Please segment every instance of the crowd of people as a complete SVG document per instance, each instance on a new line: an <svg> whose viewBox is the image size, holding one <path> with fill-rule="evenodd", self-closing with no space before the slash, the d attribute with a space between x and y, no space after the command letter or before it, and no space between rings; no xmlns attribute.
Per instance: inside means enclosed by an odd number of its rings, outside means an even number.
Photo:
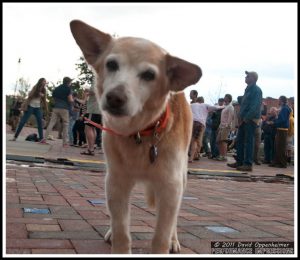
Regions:
<svg viewBox="0 0 300 260"><path fill-rule="evenodd" d="M227 151L232 150L236 151L235 163L228 163L227 166L243 171L252 171L253 162L257 165L264 163L272 167L286 168L293 155L294 136L294 124L293 111L285 96L279 96L279 108L275 107L267 108L262 99L262 90L257 85L258 73L246 71L245 82L247 86L243 95L237 97L237 101L233 101L232 94L226 94L223 98L219 98L218 103L214 105L210 105L204 102L204 98L195 90L190 91L191 107L193 118L193 127L189 153L189 164L196 160L200 160L201 156L206 156L210 159L227 162ZM81 98L71 87L72 79L64 76L62 84L56 87L52 93L54 104L49 122L44 137L42 117L49 114L46 99L46 92L47 82L45 78L40 78L34 86L23 103L18 98L11 110L11 122L12 129L15 133L12 141L16 141L22 129L32 114L36 117L38 132L38 140L40 144L47 144L52 138L50 134L57 122L61 125L60 131L63 147L76 146L81 147L86 146L86 150L80 153L84 155L94 155L95 146L101 148L101 130L95 127L90 121L101 125L101 115L93 87L84 90ZM260 149L262 142L264 146L264 159L260 159ZM19 121L22 110L23 114Z"/></svg>
<svg viewBox="0 0 300 260"><path fill-rule="evenodd" d="M242 171L252 171L252 166L254 162L257 166L262 163L267 164L272 167L286 168L288 163L291 163L294 141L294 125L293 110L288 104L286 96L280 96L278 100L278 108L272 106L268 111L267 107L262 98L262 90L257 85L258 75L255 71L250 72L246 71L245 82L247 86L243 95L238 97L236 102L232 102L232 96L228 94L218 100L218 104L212 106L204 103L203 97L198 97L198 93L195 89L190 92L191 106L193 117L193 129L189 153L189 163L200 159L201 148L203 145L203 155L211 159L219 161L227 161L227 153L230 149L236 151L235 157L236 163L228 163L227 166ZM263 160L260 155L260 149L262 142L264 147Z"/></svg>
<svg viewBox="0 0 300 260"><path fill-rule="evenodd" d="M84 155L94 155L95 146L101 149L101 130L92 125L85 120L85 118L89 119L97 123L101 123L101 116L94 92L93 86L89 89L85 89L81 98L78 97L78 93L74 92L71 87L72 79L69 77L64 77L62 84L55 88L52 94L54 105L52 109L51 115L44 137L42 117L49 114L46 99L46 90L47 82L45 78L41 78L29 93L27 99L22 103L18 100L14 105L12 109L13 122L12 129L15 133L11 141L16 141L20 133L32 114L35 116L38 130L38 144L49 144L48 140L54 139L50 134L55 126L59 124L59 139L61 134L63 148L67 148L70 146L86 147L87 149L80 153ZM23 114L20 120L15 119L21 115L22 110ZM19 122L17 128L15 121Z"/></svg>

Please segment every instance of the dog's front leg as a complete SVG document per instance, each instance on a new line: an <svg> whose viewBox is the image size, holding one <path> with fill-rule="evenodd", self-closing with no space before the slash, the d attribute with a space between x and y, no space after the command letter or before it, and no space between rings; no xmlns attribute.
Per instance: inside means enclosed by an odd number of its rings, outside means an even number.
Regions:
<svg viewBox="0 0 300 260"><path fill-rule="evenodd" d="M157 223L155 232L152 243L152 253L157 254L167 254L171 251L178 253L180 249L179 243L177 239L177 235L173 232L178 232L176 227L177 223L177 217L181 201L183 190L182 183L169 183L167 187L165 186L160 188L156 190L157 197L159 198L157 208L158 212Z"/></svg>
<svg viewBox="0 0 300 260"><path fill-rule="evenodd" d="M105 237L106 240L110 240L112 244L112 253L118 254L122 254L131 253L131 239L129 229L129 198L130 192L134 184L131 182L122 178L116 177L111 174L107 174L106 179L106 189L107 203L110 216L111 220L111 226L108 232Z"/></svg>

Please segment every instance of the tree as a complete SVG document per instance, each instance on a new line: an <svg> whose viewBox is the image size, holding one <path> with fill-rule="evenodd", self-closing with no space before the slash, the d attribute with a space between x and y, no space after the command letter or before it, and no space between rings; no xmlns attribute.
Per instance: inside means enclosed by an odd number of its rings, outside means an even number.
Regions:
<svg viewBox="0 0 300 260"><path fill-rule="evenodd" d="M18 89L18 93L17 95L21 97L23 99L25 99L28 94L28 92L30 87L30 83L28 83L28 81L23 78L20 78L17 82Z"/></svg>
<svg viewBox="0 0 300 260"><path fill-rule="evenodd" d="M83 85L82 86L87 84L91 86L94 82L95 77L94 76L92 71L89 67L89 66L86 62L84 58L81 56L79 59L79 63L76 64L76 70L79 71L79 74L78 79L80 80L76 82L79 82L79 85Z"/></svg>

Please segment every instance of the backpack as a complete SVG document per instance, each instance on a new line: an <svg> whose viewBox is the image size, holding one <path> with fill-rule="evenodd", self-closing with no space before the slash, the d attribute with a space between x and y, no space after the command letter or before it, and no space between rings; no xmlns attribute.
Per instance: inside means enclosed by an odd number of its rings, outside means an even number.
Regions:
<svg viewBox="0 0 300 260"><path fill-rule="evenodd" d="M25 140L27 141L38 142L39 141L36 133L34 133L29 135L28 135Z"/></svg>

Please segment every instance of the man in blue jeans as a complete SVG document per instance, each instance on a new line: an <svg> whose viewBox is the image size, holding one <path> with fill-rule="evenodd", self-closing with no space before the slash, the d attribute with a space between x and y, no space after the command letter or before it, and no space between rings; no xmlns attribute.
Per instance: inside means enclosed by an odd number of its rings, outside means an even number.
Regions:
<svg viewBox="0 0 300 260"><path fill-rule="evenodd" d="M258 79L258 75L255 71L250 72L246 71L245 81L247 85L244 95L241 102L240 113L240 123L238 129L237 140L236 138L237 146L237 162L235 163L227 164L228 166L236 169L242 171L252 171L253 156L254 142L255 130L259 122L261 115L262 93L261 89L256 85Z"/></svg>

